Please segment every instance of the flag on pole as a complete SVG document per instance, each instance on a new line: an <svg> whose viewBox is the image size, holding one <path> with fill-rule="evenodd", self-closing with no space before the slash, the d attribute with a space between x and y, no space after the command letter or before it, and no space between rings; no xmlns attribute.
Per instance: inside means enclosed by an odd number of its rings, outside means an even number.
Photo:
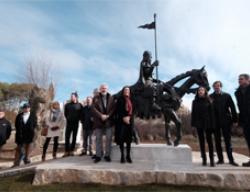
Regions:
<svg viewBox="0 0 250 192"><path fill-rule="evenodd" d="M158 57L157 56L157 39L156 24L156 16L157 16L155 12L154 17L154 21L151 23L146 24L139 26L138 27L138 28L147 29L154 29L154 33L155 47L155 57L156 61ZM156 66L156 78L158 81L158 66Z"/></svg>
<svg viewBox="0 0 250 192"><path fill-rule="evenodd" d="M153 22L152 23L139 26L138 27L138 28L147 29L155 29L155 21Z"/></svg>

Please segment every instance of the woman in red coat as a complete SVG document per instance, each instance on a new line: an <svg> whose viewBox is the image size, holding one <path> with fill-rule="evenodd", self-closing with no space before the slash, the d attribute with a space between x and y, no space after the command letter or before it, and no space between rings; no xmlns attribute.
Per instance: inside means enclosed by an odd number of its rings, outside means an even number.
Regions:
<svg viewBox="0 0 250 192"><path fill-rule="evenodd" d="M122 91L122 95L118 98L116 108L118 123L117 121L116 132L116 137L117 135L116 141L117 143L120 147L121 154L121 158L120 162L125 164L124 147L124 143L126 143L126 160L128 163L132 163L131 154L130 155L133 130L132 126L133 110L133 105L132 105L130 89L129 87L124 87Z"/></svg>

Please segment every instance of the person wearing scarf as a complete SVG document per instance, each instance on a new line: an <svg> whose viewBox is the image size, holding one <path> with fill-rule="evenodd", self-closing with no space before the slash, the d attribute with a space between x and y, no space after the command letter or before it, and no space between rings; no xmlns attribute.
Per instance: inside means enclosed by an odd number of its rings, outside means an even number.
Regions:
<svg viewBox="0 0 250 192"><path fill-rule="evenodd" d="M191 120L191 124L194 130L196 129L198 136L199 143L200 147L200 151L202 160L202 165L205 166L207 165L206 149L205 145L205 141L207 142L208 146L210 161L210 166L213 167L215 166L214 161L214 155L213 138L215 131L215 122L214 107L212 101L208 95L208 92L205 87L200 86L197 91L195 98L192 103Z"/></svg>
<svg viewBox="0 0 250 192"><path fill-rule="evenodd" d="M116 131L116 142L120 147L121 154L121 158L120 162L122 163L129 162L127 163L132 163L131 154L130 155L131 150L131 146L133 133L132 123L133 113L133 105L131 99L130 88L128 87L124 87L122 91L122 95L118 98L117 102L116 111L117 120ZM125 160L124 149L124 143L126 143L126 158Z"/></svg>
<svg viewBox="0 0 250 192"><path fill-rule="evenodd" d="M46 152L51 139L52 137L54 141L53 146L53 159L56 159L57 155L58 143L59 136L61 135L61 131L64 125L64 116L60 109L60 104L57 102L53 102L49 111L45 116L44 123L44 128L46 128L48 129L48 133L47 133L45 142L43 146L42 162L43 161L45 161L46 157Z"/></svg>

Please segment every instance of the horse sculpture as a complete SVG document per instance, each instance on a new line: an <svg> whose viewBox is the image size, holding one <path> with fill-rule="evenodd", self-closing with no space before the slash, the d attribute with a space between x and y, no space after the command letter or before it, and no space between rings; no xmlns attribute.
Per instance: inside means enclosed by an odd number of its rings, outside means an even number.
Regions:
<svg viewBox="0 0 250 192"><path fill-rule="evenodd" d="M38 125L35 131L35 135L33 139L33 147L40 147L40 144L43 142L42 139L40 132L42 127L42 121L47 110L49 110L49 107L54 97L54 87L52 83L51 83L49 87L47 89L41 88L36 85L33 86L29 95L29 102L31 107L31 111L36 114L38 122Z"/></svg>
<svg viewBox="0 0 250 192"><path fill-rule="evenodd" d="M146 118L146 119L159 117L164 116L165 124L165 136L167 145L171 145L178 146L181 139L181 121L176 112L180 108L182 100L181 98L186 94L193 93L198 89L196 88L192 88L193 85L203 86L209 90L209 84L205 67L200 68L202 69L195 69L188 71L177 76L169 81L165 82L158 80L152 79L152 82L150 86L146 85L142 80L143 76L140 69L140 76L138 80L134 85L130 86L132 97L133 103L135 107L135 115L140 118ZM176 133L174 142L172 142L170 132L170 122L173 121L176 129ZM175 85L182 80L185 81L179 86ZM154 71L151 69L145 71L151 73ZM146 78L152 76L152 74L146 74ZM155 108L154 105L160 106L160 109ZM155 63L152 67L156 66ZM120 92L116 96L122 93Z"/></svg>

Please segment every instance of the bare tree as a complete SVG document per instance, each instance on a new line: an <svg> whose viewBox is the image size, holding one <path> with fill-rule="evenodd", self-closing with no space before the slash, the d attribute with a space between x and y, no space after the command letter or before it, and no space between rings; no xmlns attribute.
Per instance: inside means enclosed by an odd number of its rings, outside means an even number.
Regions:
<svg viewBox="0 0 250 192"><path fill-rule="evenodd" d="M55 93L55 88L54 83L52 83L54 79L52 79L54 74L52 62L48 59L48 58L39 56L35 58L30 58L26 60L25 76L24 77L25 82L35 85L34 86L29 96L29 101L31 105L31 110L35 113L36 113L38 120L38 127L37 127L34 139L34 147L36 148L40 146L43 141L43 139L40 134L43 119L46 112L49 108L51 102L53 101Z"/></svg>
<svg viewBox="0 0 250 192"><path fill-rule="evenodd" d="M53 81L52 76L53 70L53 66L52 62L48 59L44 57L37 57L35 58L30 58L26 60L25 78L25 82L35 85L39 86L38 87L47 89L52 82Z"/></svg>

